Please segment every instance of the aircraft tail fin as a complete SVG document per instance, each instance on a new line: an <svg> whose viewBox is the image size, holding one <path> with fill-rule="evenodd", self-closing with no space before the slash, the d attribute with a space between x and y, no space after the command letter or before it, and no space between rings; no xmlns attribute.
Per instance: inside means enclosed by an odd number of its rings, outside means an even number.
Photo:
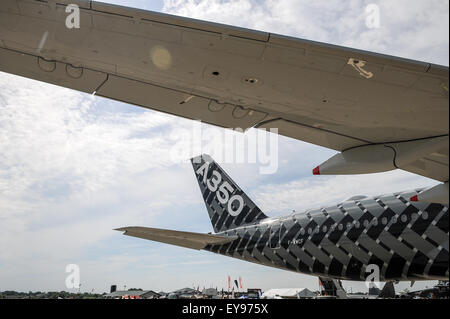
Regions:
<svg viewBox="0 0 450 319"><path fill-rule="evenodd" d="M267 217L214 160L208 155L204 154L191 159L194 171L214 229L216 233L248 224L254 223Z"/></svg>

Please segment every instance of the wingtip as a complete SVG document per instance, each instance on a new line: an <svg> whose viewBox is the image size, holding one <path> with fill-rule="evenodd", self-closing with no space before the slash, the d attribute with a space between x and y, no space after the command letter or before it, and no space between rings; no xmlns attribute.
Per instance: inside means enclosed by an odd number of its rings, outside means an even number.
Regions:
<svg viewBox="0 0 450 319"><path fill-rule="evenodd" d="M314 168L312 172L313 172L313 175L320 175L320 167L318 166Z"/></svg>
<svg viewBox="0 0 450 319"><path fill-rule="evenodd" d="M415 196L410 197L410 201L417 202L418 202L418 195L413 195Z"/></svg>

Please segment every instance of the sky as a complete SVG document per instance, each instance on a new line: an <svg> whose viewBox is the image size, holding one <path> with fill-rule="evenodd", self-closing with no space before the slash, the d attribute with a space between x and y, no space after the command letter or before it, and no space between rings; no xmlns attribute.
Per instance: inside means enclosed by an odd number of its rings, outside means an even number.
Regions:
<svg viewBox="0 0 450 319"><path fill-rule="evenodd" d="M171 291L185 287L211 287L226 288L228 274L234 279L242 276L244 288L276 288L303 287L318 290L318 278L254 264L202 251L191 250L121 235L115 228L133 225L207 233L213 230L190 164L185 160L174 158L174 145L180 145L196 124L192 121L0 72L0 290L37 291L79 291L66 288L66 265L77 264L80 271L81 291L107 292L114 283L119 289L132 287L162 291ZM219 0L182 0L123 1L115 0L106 2L179 15L399 56L448 66L449 1L430 0L426 1L381 1ZM336 152L320 147L278 135L277 170L271 174L260 174L261 163L222 163L222 167L268 216L276 216L336 203L356 194L375 195L433 185L434 181L399 170L377 174L349 176L311 176L311 169L332 156ZM217 140L204 141L205 150L212 144L225 149L224 130L201 124L206 136L219 136ZM367 21L367 7L375 3L379 9L379 21ZM354 291L366 289L363 283L346 281L343 286ZM415 283L414 288L432 286L434 282ZM409 288L409 283L400 283L396 289Z"/></svg>

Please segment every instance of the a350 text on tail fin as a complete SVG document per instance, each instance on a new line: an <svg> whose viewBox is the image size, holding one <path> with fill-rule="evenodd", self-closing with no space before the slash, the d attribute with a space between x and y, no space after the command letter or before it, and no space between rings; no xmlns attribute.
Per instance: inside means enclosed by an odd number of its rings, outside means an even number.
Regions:
<svg viewBox="0 0 450 319"><path fill-rule="evenodd" d="M227 181L222 179L222 175L216 170L212 170L211 176L208 180L208 175L211 162L206 161L196 170L196 174L202 177L203 184L207 186L210 191L216 194L218 200L221 204L226 205L228 213L232 216L236 216L240 214L244 207L244 200L241 195L235 194L231 195L235 190L233 186Z"/></svg>
<svg viewBox="0 0 450 319"><path fill-rule="evenodd" d="M262 219L267 218L256 205L240 188L222 168L208 155L204 155L193 158L192 163L200 189L212 223L215 232L225 231L231 229L247 224L256 222Z"/></svg>

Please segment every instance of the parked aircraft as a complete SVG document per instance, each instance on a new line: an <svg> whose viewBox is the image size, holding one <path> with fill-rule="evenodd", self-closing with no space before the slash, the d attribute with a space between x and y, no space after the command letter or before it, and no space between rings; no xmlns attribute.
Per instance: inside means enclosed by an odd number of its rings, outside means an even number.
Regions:
<svg viewBox="0 0 450 319"><path fill-rule="evenodd" d="M117 229L127 235L194 249L201 249L259 264L317 276L324 280L335 280L336 287L340 287L337 280L365 281L376 270L376 281L387 281L448 280L449 272L449 218L448 205L436 203L412 202L410 198L420 193L419 189L372 197L359 196L353 197L336 205L269 219L257 206L214 160L207 154L192 159L192 164L215 234L206 234L140 227L126 227Z"/></svg>

